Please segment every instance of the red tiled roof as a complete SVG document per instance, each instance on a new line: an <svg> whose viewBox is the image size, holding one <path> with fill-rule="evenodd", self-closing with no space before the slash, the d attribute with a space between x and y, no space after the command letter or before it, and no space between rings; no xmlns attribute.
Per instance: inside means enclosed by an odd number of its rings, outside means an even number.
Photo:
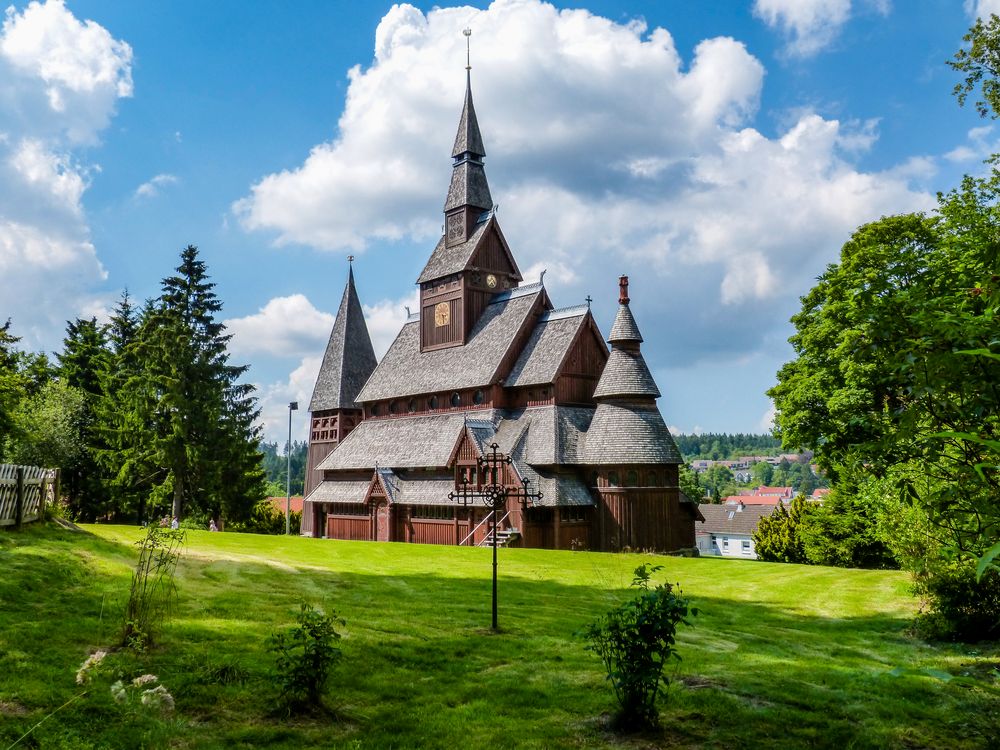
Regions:
<svg viewBox="0 0 1000 750"><path fill-rule="evenodd" d="M753 491L754 496L764 496L791 497L793 496L793 488L789 486L787 487L778 487L760 486Z"/></svg>
<svg viewBox="0 0 1000 750"><path fill-rule="evenodd" d="M281 513L284 514L286 506L286 498L284 495L279 497L268 497L267 499L273 506L277 510ZM290 499L290 508L292 512L301 512L303 508L303 496L292 496Z"/></svg>

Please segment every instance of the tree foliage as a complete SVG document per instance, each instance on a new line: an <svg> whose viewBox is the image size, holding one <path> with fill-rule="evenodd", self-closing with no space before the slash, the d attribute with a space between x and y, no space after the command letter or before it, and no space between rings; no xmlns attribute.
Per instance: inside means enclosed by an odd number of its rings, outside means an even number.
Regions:
<svg viewBox="0 0 1000 750"><path fill-rule="evenodd" d="M980 92L974 106L981 117L990 117L994 119L1000 114L1000 83L997 79L1000 75L1000 19L994 13L986 23L979 17L963 39L966 44L948 64L954 69L965 76L962 82L955 85L954 92L960 105L964 106L969 96L978 88Z"/></svg>
<svg viewBox="0 0 1000 750"><path fill-rule="evenodd" d="M804 563L808 562L800 533L806 511L805 500L800 494L794 498L787 510L784 503L779 503L770 516L761 518L753 535L754 546L758 559L771 562Z"/></svg>

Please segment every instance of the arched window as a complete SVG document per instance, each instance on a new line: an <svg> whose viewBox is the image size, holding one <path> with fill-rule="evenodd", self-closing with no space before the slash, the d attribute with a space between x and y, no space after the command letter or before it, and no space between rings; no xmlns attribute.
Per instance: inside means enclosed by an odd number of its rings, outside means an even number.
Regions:
<svg viewBox="0 0 1000 750"><path fill-rule="evenodd" d="M453 407L457 407L461 405L461 398L458 392L453 392L450 398L450 402Z"/></svg>
<svg viewBox="0 0 1000 750"><path fill-rule="evenodd" d="M620 487L619 474L615 471L609 471L607 477L609 486L614 487Z"/></svg>
<svg viewBox="0 0 1000 750"><path fill-rule="evenodd" d="M428 398L428 404L429 408L433 410L439 408L439 400L436 395Z"/></svg>
<svg viewBox="0 0 1000 750"><path fill-rule="evenodd" d="M370 407L370 412L372 416L378 416L380 413L380 406L377 402Z"/></svg>
<svg viewBox="0 0 1000 750"><path fill-rule="evenodd" d="M648 478L648 485L652 487L656 487L660 486L659 481L659 475L654 471L649 473Z"/></svg>
<svg viewBox="0 0 1000 750"><path fill-rule="evenodd" d="M635 470L628 470L626 477L626 486L638 486L639 482L638 477L638 472Z"/></svg>
<svg viewBox="0 0 1000 750"><path fill-rule="evenodd" d="M416 400L411 398L408 402L407 407L408 412L411 413L415 412L416 408Z"/></svg>
<svg viewBox="0 0 1000 750"><path fill-rule="evenodd" d="M396 401L389 401L389 414L396 414L398 411L398 405Z"/></svg>
<svg viewBox="0 0 1000 750"><path fill-rule="evenodd" d="M484 394L482 390L477 390L474 394L473 400L475 405L481 405L484 401Z"/></svg>

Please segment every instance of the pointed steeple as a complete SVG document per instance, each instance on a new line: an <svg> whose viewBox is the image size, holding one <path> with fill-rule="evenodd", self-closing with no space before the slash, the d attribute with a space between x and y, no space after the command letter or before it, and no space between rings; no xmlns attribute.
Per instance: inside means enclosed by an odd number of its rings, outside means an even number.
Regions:
<svg viewBox="0 0 1000 750"><path fill-rule="evenodd" d="M375 368L377 362L354 282L353 269L351 265L348 279L316 382L309 409L312 412L335 409L358 409L356 397Z"/></svg>
<svg viewBox="0 0 1000 750"><path fill-rule="evenodd" d="M464 104L455 139L452 154L454 160L452 177L443 211L450 216L459 213L463 208L465 229L459 237L456 220L448 221L449 241L463 241L480 214L491 209L493 204L482 161L485 151L471 92L471 69L467 64L467 84Z"/></svg>
<svg viewBox="0 0 1000 750"><path fill-rule="evenodd" d="M467 86L464 105L455 139L452 156L457 159L462 157L466 154L477 156L481 158L485 156L485 151L474 106L471 89L471 71L467 71Z"/></svg>

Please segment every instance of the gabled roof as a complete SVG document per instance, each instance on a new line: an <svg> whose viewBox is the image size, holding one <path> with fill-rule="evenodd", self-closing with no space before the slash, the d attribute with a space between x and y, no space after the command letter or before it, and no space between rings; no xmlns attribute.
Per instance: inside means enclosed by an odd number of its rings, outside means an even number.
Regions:
<svg viewBox="0 0 1000 750"><path fill-rule="evenodd" d="M582 464L682 464L683 459L656 405L645 407L633 405L626 406L605 402L598 405L586 437Z"/></svg>
<svg viewBox="0 0 1000 750"><path fill-rule="evenodd" d="M549 311L540 317L526 345L506 380L505 385L514 387L553 383L578 334L587 322L589 309L585 304L573 307Z"/></svg>
<svg viewBox="0 0 1000 750"><path fill-rule="evenodd" d="M495 434L495 440L503 452L511 454L520 444L524 460L533 466L575 465L584 463L581 456L585 435L594 415L594 409L585 407L543 406L523 409L510 412L500 421Z"/></svg>
<svg viewBox="0 0 1000 750"><path fill-rule="evenodd" d="M775 506L748 506L742 511L737 511L731 506L703 503L697 507L704 518L704 524L696 527L697 533L736 534L750 535L755 531L761 518L769 517L775 510Z"/></svg>
<svg viewBox="0 0 1000 750"><path fill-rule="evenodd" d="M464 242L448 247L444 236L440 239L423 270L418 278L417 283L422 283L465 270L468 266L471 259L488 226L494 222L493 215L491 214L477 224L469 238Z"/></svg>
<svg viewBox="0 0 1000 750"><path fill-rule="evenodd" d="M377 467L396 470L400 469L430 467L447 467L455 445L465 428L463 412L450 412L441 414L363 420L316 468L323 470L373 470Z"/></svg>
<svg viewBox="0 0 1000 750"><path fill-rule="evenodd" d="M594 398L627 397L646 397L655 399L661 395L640 352L613 348L606 363L600 379L593 394Z"/></svg>
<svg viewBox="0 0 1000 750"><path fill-rule="evenodd" d="M463 346L420 352L420 321L409 322L404 325L396 339L358 395L358 400L364 402L438 392L446 392L486 386L497 382L501 376L500 367L518 336L532 320L532 315L539 305L549 305L544 288L537 284L518 288L495 296L486 308Z"/></svg>
<svg viewBox="0 0 1000 750"><path fill-rule="evenodd" d="M358 408L357 397L361 388L375 369L377 362L354 283L352 268L328 342L321 367L315 384L309 408L311 412L330 409Z"/></svg>

